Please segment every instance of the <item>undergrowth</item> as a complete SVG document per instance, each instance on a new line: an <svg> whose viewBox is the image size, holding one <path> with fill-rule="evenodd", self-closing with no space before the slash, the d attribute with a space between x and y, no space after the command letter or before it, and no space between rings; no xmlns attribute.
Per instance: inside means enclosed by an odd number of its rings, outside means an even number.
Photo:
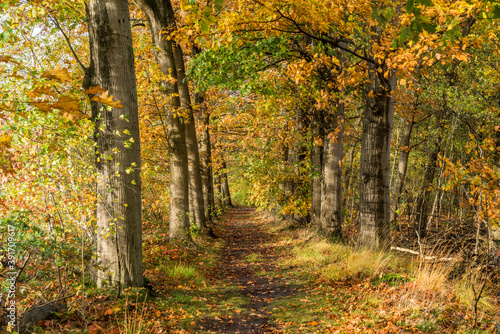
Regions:
<svg viewBox="0 0 500 334"><path fill-rule="evenodd" d="M285 259L280 266L288 275L303 278L309 285L309 302L314 301L307 308L321 309L324 315L304 313L300 301L305 299L306 294L292 297L274 303L270 308L276 307L278 311L273 316L276 323L284 324L288 333L321 333L338 332L347 333L357 331L377 333L407 331L446 333L485 333L496 332L500 326L500 302L490 293L495 291L493 284L482 276L472 274L474 269L467 269L462 276L454 276L450 274L460 262L434 262L422 260L419 256L411 257L401 253L358 249L353 246L338 243L332 244L305 230L289 231L282 234L281 248ZM478 291L482 282L486 284L485 293L478 297ZM474 306L477 300L477 310Z"/></svg>

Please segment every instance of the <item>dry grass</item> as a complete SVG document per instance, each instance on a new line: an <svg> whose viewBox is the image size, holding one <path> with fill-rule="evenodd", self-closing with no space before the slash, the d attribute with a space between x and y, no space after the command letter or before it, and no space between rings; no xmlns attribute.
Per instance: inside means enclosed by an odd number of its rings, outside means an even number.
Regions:
<svg viewBox="0 0 500 334"><path fill-rule="evenodd" d="M368 277L372 277L377 275L388 267L393 267L395 258L389 253L363 249L356 249L350 246L339 244L330 244L325 240L313 238L308 241L294 248L294 256L288 260L287 265L304 267L321 274L322 277L329 280L335 280L359 276Z"/></svg>

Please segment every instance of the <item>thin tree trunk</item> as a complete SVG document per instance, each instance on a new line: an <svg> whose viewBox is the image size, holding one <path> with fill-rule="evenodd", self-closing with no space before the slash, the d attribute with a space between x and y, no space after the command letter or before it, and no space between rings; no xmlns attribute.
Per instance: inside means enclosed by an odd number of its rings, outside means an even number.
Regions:
<svg viewBox="0 0 500 334"><path fill-rule="evenodd" d="M210 115L203 105L204 102L201 94L195 94L195 101L198 106L200 106L200 113L202 118L203 130L199 136L199 147L202 182L205 211L205 220L208 222L212 222L215 204L213 184L212 159L211 152L210 133L209 129L210 119Z"/></svg>
<svg viewBox="0 0 500 334"><path fill-rule="evenodd" d="M417 209L414 230L418 234L420 238L424 238L427 232L428 214L428 208L431 191L430 187L434 179L435 172L437 168L437 162L440 151L441 153L442 138L441 134L442 126L442 119L445 113L444 107L441 108L436 117L436 126L438 133L433 145L434 146L429 156L422 184L422 190L417 200Z"/></svg>
<svg viewBox="0 0 500 334"><path fill-rule="evenodd" d="M221 188L221 173L219 172L214 178L214 188L215 204L216 208L220 209L223 206Z"/></svg>
<svg viewBox="0 0 500 334"><path fill-rule="evenodd" d="M195 118L194 118L189 91L189 89L185 74L185 68L183 54L182 50L178 44L174 43L174 55L176 66L180 100L181 105L187 115L185 126L186 136L186 144L188 156L189 188L189 203L190 217L195 226L202 231L206 231L206 226L204 210L204 202L198 143L196 136ZM175 22L171 6L168 11L171 12L173 22Z"/></svg>
<svg viewBox="0 0 500 334"><path fill-rule="evenodd" d="M306 144L306 140L307 122L305 110L301 107L299 107L296 117L299 135L299 143L295 150L291 160L297 162L295 163L296 179L297 181L294 186L294 196L300 204L301 206L307 203L306 199L308 195L305 184L309 178L306 174L306 169L305 165L308 151ZM295 212L294 218L300 225L305 226L307 225L309 218L307 213ZM303 210L303 207L299 208Z"/></svg>
<svg viewBox="0 0 500 334"><path fill-rule="evenodd" d="M321 138L323 133L323 112L318 112L313 115L311 126L312 140L311 161L311 226L317 229L320 229L321 219L321 188L322 180L321 173L322 165L323 145L316 145L315 140L317 137Z"/></svg>
<svg viewBox="0 0 500 334"><path fill-rule="evenodd" d="M222 171L220 180L221 184L221 188L222 202L225 207L233 207L230 194L228 178L226 162L223 159L223 171Z"/></svg>
<svg viewBox="0 0 500 334"><path fill-rule="evenodd" d="M174 42L161 36L168 36L167 32L175 29L173 22L169 22L169 10L171 6L169 0L136 0L136 2L146 14L150 24L156 58L161 70L168 78L163 84L168 104L170 108L166 113L170 166L170 213L169 236L170 240L190 240L189 228L190 224L189 217L188 172L188 156L187 152L185 122L182 116L176 115L181 106L177 81L177 69L174 56Z"/></svg>
<svg viewBox="0 0 500 334"><path fill-rule="evenodd" d="M324 150L323 179L321 197L321 231L330 241L342 239L342 181L342 168L341 164L343 157L343 143L344 125L343 121L344 111L344 104L339 101L336 113L327 115L325 119L326 127L325 131Z"/></svg>
<svg viewBox="0 0 500 334"><path fill-rule="evenodd" d="M396 220L398 215L397 211L399 207L399 202L402 192L408 164L410 149L410 141L414 123L413 117L410 121L406 120L403 128L400 140L399 147L399 158L398 162L396 184L394 188L394 193L392 197L394 200L394 207L392 221Z"/></svg>
<svg viewBox="0 0 500 334"><path fill-rule="evenodd" d="M390 143L394 110L394 97L390 94L395 88L395 75L389 71L388 78L384 78L384 72L388 72L388 68L379 68L370 63L369 77L370 81L363 122L361 149L360 182L360 196L359 215L360 223L357 246L368 248L386 248L390 246Z"/></svg>
<svg viewBox="0 0 500 334"><path fill-rule="evenodd" d="M285 178L284 183L284 205L288 205L291 198L294 192L294 181L289 176ZM288 174L291 165L290 156L290 148L288 144L289 143L285 143L283 147L283 158L285 169L285 173ZM284 219L289 220L293 219L293 215L292 215L288 213L284 215ZM286 127L284 131L287 131Z"/></svg>
<svg viewBox="0 0 500 334"><path fill-rule="evenodd" d="M97 260L100 264L97 273L97 286L101 287L118 285L120 293L121 287L132 286L143 287L142 249L142 230L141 181L140 177L141 161L136 82L128 3L124 1L114 0L90 0L87 6L91 63L86 75L85 88L99 85L120 100L124 108L114 108L92 101L92 117L95 123L96 159L96 169L98 173L97 196Z"/></svg>

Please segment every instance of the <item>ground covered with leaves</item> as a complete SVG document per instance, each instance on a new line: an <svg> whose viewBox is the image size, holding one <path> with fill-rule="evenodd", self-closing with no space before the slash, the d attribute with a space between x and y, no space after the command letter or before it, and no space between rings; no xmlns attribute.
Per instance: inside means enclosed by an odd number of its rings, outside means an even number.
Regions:
<svg viewBox="0 0 500 334"><path fill-rule="evenodd" d="M145 238L145 275L149 281L147 289L129 289L121 292L119 298L116 290L104 291L88 286L85 297L80 296L70 300L68 311L56 318L39 324L39 332L66 333L433 333L496 333L500 326L500 297L491 280L486 281L485 288L479 299L474 297L482 283L477 275L454 276L452 265L424 262L397 254L358 250L348 245L332 244L320 239L310 232L293 226L268 213L258 212L250 208L236 208L226 212L215 224L216 240L195 235L195 243L190 245L174 245L167 242L167 236L161 224L147 226Z"/></svg>

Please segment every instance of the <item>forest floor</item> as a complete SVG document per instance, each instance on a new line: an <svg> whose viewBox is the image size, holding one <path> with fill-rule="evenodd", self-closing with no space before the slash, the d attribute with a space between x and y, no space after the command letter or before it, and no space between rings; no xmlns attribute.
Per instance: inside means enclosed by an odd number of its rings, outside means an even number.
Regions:
<svg viewBox="0 0 500 334"><path fill-rule="evenodd" d="M222 290L228 300L241 296L245 301L239 309L220 316L210 317L204 317L199 323L199 329L220 333L281 333L282 326L271 323L272 310L268 309L269 305L278 300L294 295L302 288L298 280L286 279L278 272L279 255L276 250L277 236L256 217L255 210L250 208L235 208L224 215L220 232L225 242L217 269L219 279L223 282ZM224 287L238 286L238 290Z"/></svg>
<svg viewBox="0 0 500 334"><path fill-rule="evenodd" d="M219 298L219 305L215 302L211 311L193 319L185 331L193 333L391 333L462 332L487 333L500 330L499 300L486 297L481 302L482 313L478 311L476 329L472 330L473 315L470 296L459 287L445 282L450 273L447 268L422 266L416 270L410 258L370 252L358 251L349 246L333 245L274 217L250 208L234 208L226 212L217 224L216 234L224 241L215 269L216 274L211 283L218 286L214 293Z"/></svg>
<svg viewBox="0 0 500 334"><path fill-rule="evenodd" d="M474 313L474 293L481 284L479 275L454 278L451 268L445 264L422 264L412 258L395 254L356 250L353 246L328 243L306 229L301 229L272 215L249 208L228 209L215 223L214 229L217 239L195 236L193 245L174 245L168 242L164 223L146 224L144 239L145 276L150 280L150 289L126 289L118 299L115 292L88 288L84 312L79 311L81 307L78 300L62 318L46 321L40 330L50 333L123 333L132 334L167 333L365 333L500 333L500 295L497 284L488 281L478 304L478 311Z"/></svg>

